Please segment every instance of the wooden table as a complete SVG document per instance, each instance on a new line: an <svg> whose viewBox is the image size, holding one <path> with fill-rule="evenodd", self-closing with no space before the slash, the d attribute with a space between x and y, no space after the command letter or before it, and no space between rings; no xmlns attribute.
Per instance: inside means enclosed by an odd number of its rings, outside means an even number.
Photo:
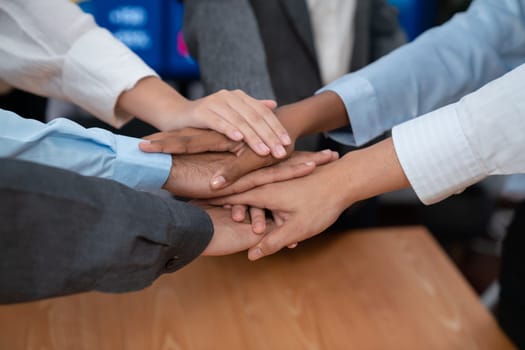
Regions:
<svg viewBox="0 0 525 350"><path fill-rule="evenodd" d="M245 253L228 257L202 258L174 274L162 276L152 287L140 292L117 295L97 293L88 293L38 302L0 307L0 350L29 349L253 349L448 349L509 349L513 348L474 293L427 232L421 227L365 230L325 235L300 244L298 248L252 263L247 260Z"/></svg>

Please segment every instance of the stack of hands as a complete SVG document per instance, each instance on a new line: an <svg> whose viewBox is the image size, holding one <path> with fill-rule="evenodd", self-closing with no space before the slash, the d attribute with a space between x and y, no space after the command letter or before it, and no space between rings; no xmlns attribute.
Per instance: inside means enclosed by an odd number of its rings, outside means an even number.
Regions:
<svg viewBox="0 0 525 350"><path fill-rule="evenodd" d="M356 202L388 191L408 187L408 182L397 159L391 138L367 148L348 153L340 159L337 153L327 150L319 152L294 152L295 141L298 137L348 126L349 120L344 103L336 93L327 91L298 102L275 109L277 103L267 100L257 100L240 91L222 91L194 101L185 100L166 84L155 78L146 78L120 97L118 106L132 115L140 115L143 120L158 127L162 132L149 136L139 145L143 152L159 152L173 154L172 170L163 188L177 196L189 198L207 211L214 225L214 235L204 255L223 255L248 249L248 256L252 261L274 253L285 247L295 247L298 243L323 231L335 221L344 210Z"/></svg>
<svg viewBox="0 0 525 350"><path fill-rule="evenodd" d="M340 156L331 150L316 152L294 152L294 143L298 136L287 132L277 117L272 111L276 104L271 101L260 101L251 99L239 104L232 114L232 107L224 115L237 118L228 120L202 106L201 114L214 114L215 122L198 126L203 128L187 128L171 131L164 131L148 136L139 146L143 152L159 152L172 154L172 170L163 188L177 196L192 199L192 203L200 206L209 214L214 226L214 237L202 255L223 255L249 249L248 258L254 260L273 253L286 246L292 248L299 242L325 229L337 218L340 212L335 212L329 215L323 210L318 210L318 196L323 196L315 191L330 179L310 179L322 176L323 168ZM204 129L217 124L216 130Z"/></svg>
<svg viewBox="0 0 525 350"><path fill-rule="evenodd" d="M117 108L158 128L161 132L147 137L140 147L142 151L169 153L173 157L171 173L163 188L178 196L188 198L206 210L214 223L214 236L204 255L223 255L248 249L248 259L255 260L278 251L284 247L295 247L297 243L323 231L335 221L343 210L360 200L406 185L405 181L390 181L398 176L384 176L387 172L405 178L398 164L388 169L395 157L391 140L376 149L374 144L364 155L361 151L351 152L339 160L337 154L329 150L318 152L294 152L295 141L298 137L348 126L349 118L343 102L336 93L329 91L323 92L298 102L277 108L275 101L254 99L240 90L229 91L223 90L197 100L187 100L158 78L150 77L141 80L134 88L125 92L119 97Z"/></svg>

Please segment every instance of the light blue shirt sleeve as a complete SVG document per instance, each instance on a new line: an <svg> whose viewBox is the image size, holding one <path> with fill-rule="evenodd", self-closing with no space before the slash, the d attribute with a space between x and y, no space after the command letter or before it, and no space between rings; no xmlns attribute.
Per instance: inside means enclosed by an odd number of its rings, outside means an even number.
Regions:
<svg viewBox="0 0 525 350"><path fill-rule="evenodd" d="M476 90L490 81L499 77L525 62L525 0L474 0L468 11L459 14L443 25L428 31L411 43L407 44L361 70L347 75L324 87L321 91L332 90L341 97L346 107L351 127L332 132L328 135L340 143L360 146L389 130L396 125L450 103L458 101L461 97Z"/></svg>
<svg viewBox="0 0 525 350"><path fill-rule="evenodd" d="M0 109L0 157L25 160L74 171L83 175L100 177L114 180L133 188L144 190L160 189L168 177L171 167L171 156L166 154L151 154L141 152L137 144L142 140L114 134L106 130L98 128L86 129L70 120L62 118L56 119L46 124L30 119L23 118L11 112Z"/></svg>

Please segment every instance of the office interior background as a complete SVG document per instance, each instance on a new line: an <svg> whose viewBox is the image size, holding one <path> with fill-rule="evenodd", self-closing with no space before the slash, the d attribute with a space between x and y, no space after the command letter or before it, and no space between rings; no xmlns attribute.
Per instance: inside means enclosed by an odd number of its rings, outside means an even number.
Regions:
<svg viewBox="0 0 525 350"><path fill-rule="evenodd" d="M411 191L388 194L377 199L377 209L371 216L353 223L343 220L337 224L359 226L424 225L430 230L488 306L494 307L500 259L499 254L500 246L506 227L511 220L513 203L522 198L520 177L512 178L497 177L490 179L438 204L426 207L420 203ZM79 3L84 10L93 14L99 25L107 28L140 56L162 76L186 96L194 99L202 96L203 90L199 83L198 65L188 53L181 31L184 7L183 2L176 0L90 0ZM137 120L131 122L119 130L112 129L75 107L59 101L49 100L18 91L12 90L0 96L0 108L12 110L25 117L36 117L43 121L53 117L66 115L86 127L103 127L125 135L140 137L153 133L155 129ZM413 40L423 31L444 22L457 12L466 9L471 1L465 0L388 0L399 9L399 20L409 40Z"/></svg>

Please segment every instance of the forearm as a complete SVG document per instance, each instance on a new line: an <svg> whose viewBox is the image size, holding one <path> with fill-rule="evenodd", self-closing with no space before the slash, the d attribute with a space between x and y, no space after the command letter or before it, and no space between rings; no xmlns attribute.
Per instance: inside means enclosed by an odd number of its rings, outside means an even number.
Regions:
<svg viewBox="0 0 525 350"><path fill-rule="evenodd" d="M177 129L177 120L182 116L177 112L184 107L188 100L177 92L176 90L157 77L147 77L142 79L132 88L123 92L118 98L116 106L116 111L121 111L125 114L134 116L155 127L160 130Z"/></svg>
<svg viewBox="0 0 525 350"><path fill-rule="evenodd" d="M405 172L418 197L426 204L432 204L458 192L490 175L499 175L519 173L525 173L525 160L523 131L525 127L525 93L521 87L525 78L525 64L492 82L481 89L465 97L460 101L395 127L392 132L397 154Z"/></svg>
<svg viewBox="0 0 525 350"><path fill-rule="evenodd" d="M474 1L467 13L458 14L450 21L423 34L415 40L361 70L343 77L328 85L325 89L337 92L345 102L352 127L352 134L333 136L337 141L359 146L368 142L396 125L450 103L455 102L464 95L479 88L491 80L500 76L525 60L525 31L524 10L522 2L515 0L504 1L494 0Z"/></svg>
<svg viewBox="0 0 525 350"><path fill-rule="evenodd" d="M291 135L295 139L300 136L336 129L348 125L348 119L343 101L335 92L327 91L292 104L281 107L275 112L281 122Z"/></svg>
<svg viewBox="0 0 525 350"><path fill-rule="evenodd" d="M148 286L161 274L175 271L199 256L211 240L213 228L209 217L200 209L188 204L133 190L112 181L82 176L63 170L20 161L3 159L1 163L0 182L0 194L5 200L0 201L0 214L2 221L0 228L0 303L25 301L92 290L120 292L142 289Z"/></svg>
<svg viewBox="0 0 525 350"><path fill-rule="evenodd" d="M389 138L378 143L366 148L350 152L338 161L328 165L333 167L330 176L325 180L331 182L330 187L332 193L327 195L332 195L338 197L341 204L341 209L349 207L355 203L384 193L409 187L410 185L397 156L392 139Z"/></svg>
<svg viewBox="0 0 525 350"><path fill-rule="evenodd" d="M490 175L525 173L525 154L523 150L524 141L522 131L525 127L525 118L520 111L525 110L524 93L520 88L525 77L525 64L510 72L458 102L397 126L393 131L393 137L367 148L349 153L337 162L337 168L333 170L332 194L341 196L345 207L357 201L390 191L412 187L424 204L432 204L458 192Z"/></svg>

